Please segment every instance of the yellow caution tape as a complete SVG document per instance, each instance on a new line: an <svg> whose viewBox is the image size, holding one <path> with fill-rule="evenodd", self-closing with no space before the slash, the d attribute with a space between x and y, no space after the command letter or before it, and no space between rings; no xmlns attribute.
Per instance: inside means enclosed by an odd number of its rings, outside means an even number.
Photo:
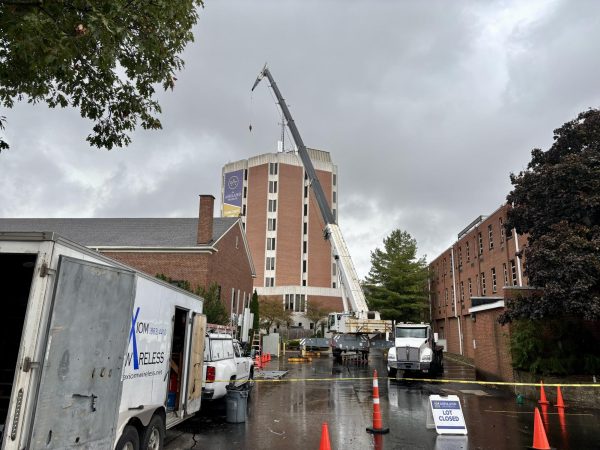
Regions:
<svg viewBox="0 0 600 450"><path fill-rule="evenodd" d="M377 377L383 380L387 379L399 381L414 381L436 383L445 383L468 384L484 385L523 386L533 386L538 387L543 385L545 387L573 387L596 388L600 388L600 383L526 383L512 382L490 381L465 380L447 379L411 378L403 378ZM325 378L302 378L254 379L251 381L258 382L271 382L275 383L288 382L301 382L324 381L330 382L349 381L374 380L374 377L329 377ZM229 383L231 380L215 380L215 382L224 382Z"/></svg>

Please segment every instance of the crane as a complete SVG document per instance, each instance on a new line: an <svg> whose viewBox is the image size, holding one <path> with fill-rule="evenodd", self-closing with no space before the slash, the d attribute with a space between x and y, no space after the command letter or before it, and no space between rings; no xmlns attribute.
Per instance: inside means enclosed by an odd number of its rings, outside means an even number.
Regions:
<svg viewBox="0 0 600 450"><path fill-rule="evenodd" d="M391 321L381 320L379 312L369 311L365 297L356 271L343 236L329 205L307 150L287 105L266 63L252 86L252 92L265 76L266 77L281 109L305 170L312 190L316 199L324 224L324 237L330 241L340 277L344 312L339 313L335 312L328 315L328 331L332 333L332 349L335 356L347 351L358 351L364 354L369 350L369 337L382 333L390 332L392 328Z"/></svg>

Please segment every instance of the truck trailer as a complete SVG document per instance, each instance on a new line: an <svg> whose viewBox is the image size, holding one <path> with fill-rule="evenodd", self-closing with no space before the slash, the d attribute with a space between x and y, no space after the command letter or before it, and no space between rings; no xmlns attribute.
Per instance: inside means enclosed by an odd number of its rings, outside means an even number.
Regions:
<svg viewBox="0 0 600 450"><path fill-rule="evenodd" d="M206 318L202 313L203 302L201 298L122 264L50 232L0 232L0 270L3 325L0 332L3 357L0 364L0 445L1 450L44 449L162 449L166 430L200 410Z"/></svg>

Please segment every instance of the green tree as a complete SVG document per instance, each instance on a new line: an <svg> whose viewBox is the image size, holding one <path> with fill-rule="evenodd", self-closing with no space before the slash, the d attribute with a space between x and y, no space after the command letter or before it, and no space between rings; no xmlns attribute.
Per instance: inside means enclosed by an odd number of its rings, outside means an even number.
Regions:
<svg viewBox="0 0 600 450"><path fill-rule="evenodd" d="M26 100L30 103L46 102L50 107L78 107L82 116L94 121L93 132L86 138L90 145L110 149L116 146L121 147L132 142L129 134L140 123L143 129L157 129L162 126L157 116L161 108L154 95L157 84L166 89L173 89L176 79L175 74L185 65L179 55L193 38L192 29L198 18L197 7L203 5L202 0L155 0L150 2L142 0L41 0L0 2L0 105L11 109L16 101ZM0 137L0 151L9 145ZM4 126L5 117L0 117L0 131Z"/></svg>
<svg viewBox="0 0 600 450"><path fill-rule="evenodd" d="M280 298L267 296L262 298L260 303L261 303L260 309L261 313L261 326L266 329L268 335L270 333L271 328L274 324L279 325L288 324L291 320L291 311L284 309Z"/></svg>
<svg viewBox="0 0 600 450"><path fill-rule="evenodd" d="M253 293L252 298L250 305L250 310L253 315L253 324L252 328L255 330L259 330L260 326L260 315L258 295L256 289L255 289Z"/></svg>
<svg viewBox="0 0 600 450"><path fill-rule="evenodd" d="M579 114L575 120L568 122L554 131L554 142L546 152L535 148L526 170L510 176L514 188L506 198L512 206L508 213L507 230L516 229L518 234L528 234L528 243L523 252L526 272L530 285L539 288L539 294L521 297L507 303L507 310L501 318L502 324L517 319L537 319L569 316L592 320L600 320L600 110L592 109Z"/></svg>
<svg viewBox="0 0 600 450"><path fill-rule="evenodd" d="M214 282L209 285L209 288L199 287L197 288L195 293L204 299L203 312L207 318L207 322L212 324L229 325L230 323L230 318L226 308L219 297L219 286Z"/></svg>
<svg viewBox="0 0 600 450"><path fill-rule="evenodd" d="M371 268L364 284L364 289L368 304L370 309L381 312L382 318L400 321L419 321L423 320L428 309L427 282L428 275L425 257L417 258L417 244L415 239L407 232L396 229L387 237L383 241L383 249L376 248L371 254Z"/></svg>
<svg viewBox="0 0 600 450"><path fill-rule="evenodd" d="M307 309L304 315L310 322L314 323L314 330L316 334L318 327L320 323L327 319L328 315L328 311L319 307L319 306L312 303L313 302L308 302Z"/></svg>

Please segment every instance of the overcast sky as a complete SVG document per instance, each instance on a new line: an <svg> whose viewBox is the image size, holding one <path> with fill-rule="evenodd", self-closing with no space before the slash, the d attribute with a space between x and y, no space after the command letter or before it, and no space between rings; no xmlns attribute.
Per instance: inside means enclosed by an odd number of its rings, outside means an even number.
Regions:
<svg viewBox="0 0 600 450"><path fill-rule="evenodd" d="M416 1L207 0L195 30L195 41L185 51L186 68L179 74L175 91L161 94L163 131L137 131L129 148L106 151L89 147L84 140L93 126L74 110L50 110L43 106L20 105L0 115L7 115L7 138L12 148L0 154L0 217L194 217L198 212L198 194L213 194L219 202L221 167L226 163L277 150L280 116L265 82L251 96L250 89L263 64L267 61L307 146L330 151L339 172L339 223L362 279L370 269L370 254L394 228L405 230L418 240L419 253L430 261L455 241L457 233L477 216L489 214L501 205L510 189L509 173L524 170L533 147L547 148L552 143L552 131L587 108L600 106L600 1Z"/></svg>

